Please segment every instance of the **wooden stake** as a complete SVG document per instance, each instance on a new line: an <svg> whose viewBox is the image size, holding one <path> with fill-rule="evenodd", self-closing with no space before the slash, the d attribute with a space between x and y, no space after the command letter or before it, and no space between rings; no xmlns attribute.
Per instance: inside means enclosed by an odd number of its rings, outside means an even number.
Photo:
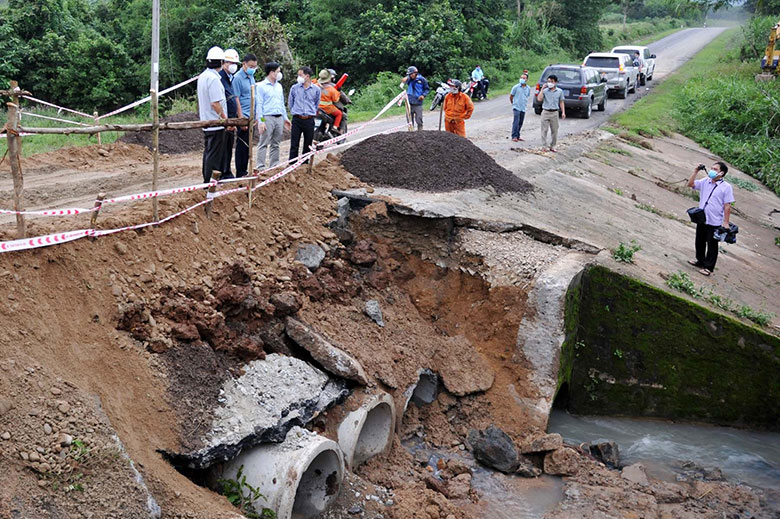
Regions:
<svg viewBox="0 0 780 519"><path fill-rule="evenodd" d="M94 229L95 227L99 212L102 207L103 200L105 199L106 195L105 193L99 193L95 202L94 206L94 210L91 217L90 222L90 228Z"/></svg>
<svg viewBox="0 0 780 519"><path fill-rule="evenodd" d="M152 133L153 170L152 187L152 191L156 191L158 182L159 166L159 118L158 95L155 90L151 90L151 107L153 128ZM159 221L158 208L158 197L153 197L153 217L154 221Z"/></svg>
<svg viewBox="0 0 780 519"><path fill-rule="evenodd" d="M255 87L252 86L250 94L250 108L248 134L248 140L247 144L249 156L248 169L248 175L253 177L255 176L254 167L254 162L253 137L255 122ZM256 185L256 179L253 178L249 183L248 188L248 203L250 210L253 202L253 191Z"/></svg>
<svg viewBox="0 0 780 519"><path fill-rule="evenodd" d="M97 119L98 115L98 111L94 111L93 114L94 124L97 125L99 120ZM98 145L102 145L102 140L101 133L97 133L97 137Z"/></svg>
<svg viewBox="0 0 780 519"><path fill-rule="evenodd" d="M7 121L8 132L7 136L8 156L14 187L14 211L23 211L22 197L23 193L23 179L20 160L22 143L21 138L18 134L19 123L19 113L18 96L13 96L18 103L7 103L8 123ZM24 215L20 214L16 214L17 234L18 239L24 238L26 233L26 228ZM13 90L17 85L16 81L11 81L11 89Z"/></svg>
<svg viewBox="0 0 780 519"><path fill-rule="evenodd" d="M441 103L440 104L440 108L439 127L439 131L443 130L442 129L443 108L444 100L446 99L446 95L450 95L449 94L445 94L445 96Z"/></svg>
<svg viewBox="0 0 780 519"><path fill-rule="evenodd" d="M408 123L408 131L413 131L413 123L411 115L411 110L408 97L408 92L405 98L405 103L406 115Z"/></svg>
<svg viewBox="0 0 780 519"><path fill-rule="evenodd" d="M205 206L205 211L208 218L211 218L211 207L213 202L212 198L215 193L217 189L217 185L215 184L209 187L207 192L207 196L208 202ZM212 171L211 181L218 182L221 176L221 172L217 171Z"/></svg>
<svg viewBox="0 0 780 519"><path fill-rule="evenodd" d="M308 161L308 174L311 175L313 170L314 163L314 159L315 155L311 155Z"/></svg>

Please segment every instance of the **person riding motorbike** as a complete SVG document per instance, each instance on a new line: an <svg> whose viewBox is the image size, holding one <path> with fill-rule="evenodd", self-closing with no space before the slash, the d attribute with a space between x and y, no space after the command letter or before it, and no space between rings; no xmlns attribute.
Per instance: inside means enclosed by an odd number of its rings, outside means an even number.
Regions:
<svg viewBox="0 0 780 519"><path fill-rule="evenodd" d="M343 112L335 104L340 102L341 96L340 92L336 88L331 73L326 68L320 71L318 78L321 91L321 97L319 107L320 110L333 117L334 121L333 126L334 133L341 134L340 128Z"/></svg>
<svg viewBox="0 0 780 519"><path fill-rule="evenodd" d="M489 80L485 78L484 72L482 70L480 65L477 65L475 69L472 71L471 76L472 81L476 82L479 86L482 98L487 99L487 95L489 84Z"/></svg>

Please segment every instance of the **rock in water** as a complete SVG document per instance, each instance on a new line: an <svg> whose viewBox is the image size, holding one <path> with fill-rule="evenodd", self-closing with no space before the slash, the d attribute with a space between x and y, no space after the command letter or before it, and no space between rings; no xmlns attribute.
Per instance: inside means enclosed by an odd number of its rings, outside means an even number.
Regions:
<svg viewBox="0 0 780 519"><path fill-rule="evenodd" d="M589 444L589 451L595 458L611 468L617 468L619 465L619 449L616 442L607 440L598 440Z"/></svg>
<svg viewBox="0 0 780 519"><path fill-rule="evenodd" d="M313 244L306 244L299 247L296 253L295 259L305 265L312 272L318 268L325 257L325 252L320 246Z"/></svg>
<svg viewBox="0 0 780 519"><path fill-rule="evenodd" d="M572 449L564 447L547 453L544 459L544 472L551 475L568 476L575 475L578 471L580 459L578 454Z"/></svg>
<svg viewBox="0 0 780 519"><path fill-rule="evenodd" d="M371 318L375 323L381 327L385 326L382 313L381 308L378 301L374 300L370 300L365 302L364 312L367 316Z"/></svg>
<svg viewBox="0 0 780 519"><path fill-rule="evenodd" d="M483 431L471 430L468 436L468 440L472 447L475 459L484 465L508 474L516 471L519 465L517 451L510 437L500 429L492 425Z"/></svg>
<svg viewBox="0 0 780 519"><path fill-rule="evenodd" d="M335 375L366 385L368 381L367 377L360 363L353 357L329 342L323 337L301 322L288 317L286 321L286 333L292 340L311 354L314 359L327 371Z"/></svg>
<svg viewBox="0 0 780 519"><path fill-rule="evenodd" d="M563 440L560 434L554 433L550 433L535 438L523 446L520 450L521 453L525 454L554 451L563 447Z"/></svg>

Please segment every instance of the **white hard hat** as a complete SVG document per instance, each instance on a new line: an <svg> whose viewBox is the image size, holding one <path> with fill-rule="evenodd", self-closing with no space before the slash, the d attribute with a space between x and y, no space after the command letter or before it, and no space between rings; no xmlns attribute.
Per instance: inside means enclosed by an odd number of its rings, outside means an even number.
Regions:
<svg viewBox="0 0 780 519"><path fill-rule="evenodd" d="M217 46L213 46L215 47L210 48L207 55L206 60L225 60L225 53L222 48Z"/></svg>
<svg viewBox="0 0 780 519"><path fill-rule="evenodd" d="M239 63L241 63L238 52L234 49L227 49L224 53L224 59L225 61L238 64Z"/></svg>

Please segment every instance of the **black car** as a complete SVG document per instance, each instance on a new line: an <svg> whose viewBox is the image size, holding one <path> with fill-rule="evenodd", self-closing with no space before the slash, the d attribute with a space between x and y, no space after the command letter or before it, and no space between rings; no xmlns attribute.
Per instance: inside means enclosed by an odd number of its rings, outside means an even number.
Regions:
<svg viewBox="0 0 780 519"><path fill-rule="evenodd" d="M535 95L539 93L542 86L550 75L556 75L558 79L557 88L563 89L564 97L564 103L567 111L571 109L578 110L583 118L589 118L592 112L592 108L595 103L599 111L606 111L607 95L606 79L602 79L600 74L595 68L576 65L557 64L549 66L544 70L536 86ZM542 114L542 104L534 94L533 105L536 114Z"/></svg>

